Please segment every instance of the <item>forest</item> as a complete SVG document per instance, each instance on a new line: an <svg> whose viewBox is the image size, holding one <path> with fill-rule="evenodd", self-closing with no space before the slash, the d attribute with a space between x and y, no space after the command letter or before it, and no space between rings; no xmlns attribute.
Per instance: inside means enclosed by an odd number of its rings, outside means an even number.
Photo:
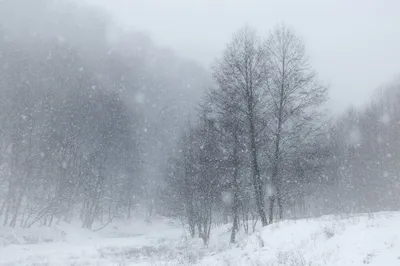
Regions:
<svg viewBox="0 0 400 266"><path fill-rule="evenodd" d="M51 226L56 223L78 220L82 228L95 231L106 227L116 219L132 219L140 208L149 222L155 214L180 219L193 237L200 237L207 246L213 225L232 222L230 241L235 243L235 233L241 228L250 234L257 223L265 226L286 219L295 219L342 213L363 213L398 210L400 187L400 80L395 78L380 87L363 107L351 108L337 116L328 111L329 87L314 68L304 41L294 25L279 23L270 27L270 32L258 32L250 26L244 26L233 33L224 50L209 69L194 61L179 56L175 51L159 47L147 35L136 30L121 29L114 25L108 14L99 9L66 1L16 1L0 1L0 225L7 227Z"/></svg>

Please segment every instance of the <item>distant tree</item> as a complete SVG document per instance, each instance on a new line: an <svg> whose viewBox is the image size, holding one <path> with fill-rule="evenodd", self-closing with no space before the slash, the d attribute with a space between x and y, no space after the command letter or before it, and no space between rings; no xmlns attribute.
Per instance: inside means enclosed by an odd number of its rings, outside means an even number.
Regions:
<svg viewBox="0 0 400 266"><path fill-rule="evenodd" d="M38 223L50 226L56 221L63 220L69 222L79 215L83 227L93 229L95 223L107 224L115 217L131 217L133 207L144 201L144 197L156 199L156 186L162 187L161 173L165 156L171 152L178 138L183 122L201 91L195 89L208 81L204 69L195 63L183 60L169 51L156 48L147 36L136 32L121 33L121 38L110 40L105 28L113 25L101 11L83 5L76 9L76 3L61 1L41 0L33 4L25 0L2 2L0 13L0 136L0 169L0 218L3 225L28 227ZM21 4L28 8L20 9Z"/></svg>
<svg viewBox="0 0 400 266"><path fill-rule="evenodd" d="M188 226L191 237L194 237L196 232L196 211L195 207L196 177L197 173L196 169L197 165L194 143L194 128L189 123L181 138L177 146L178 151L169 161L166 179L168 195L167 201L173 205L167 206L180 216L184 217L185 222Z"/></svg>

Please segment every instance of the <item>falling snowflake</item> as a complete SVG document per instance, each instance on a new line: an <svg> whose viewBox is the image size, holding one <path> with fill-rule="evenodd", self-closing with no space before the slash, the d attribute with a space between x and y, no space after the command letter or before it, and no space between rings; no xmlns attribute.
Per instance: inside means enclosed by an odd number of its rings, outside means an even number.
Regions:
<svg viewBox="0 0 400 266"><path fill-rule="evenodd" d="M274 196L275 192L275 191L273 187L271 184L267 184L266 187L266 192L268 196L269 197L270 197Z"/></svg>
<svg viewBox="0 0 400 266"><path fill-rule="evenodd" d="M383 124L385 125L389 125L391 119L390 118L389 114L388 113L384 113L386 114L383 114L379 121Z"/></svg>
<svg viewBox="0 0 400 266"><path fill-rule="evenodd" d="M143 93L139 92L137 93L136 93L134 98L136 103L140 104L144 104L145 102L145 95Z"/></svg>
<svg viewBox="0 0 400 266"><path fill-rule="evenodd" d="M231 192L223 192L222 195L222 201L227 205L231 205L233 202L233 197Z"/></svg>
<svg viewBox="0 0 400 266"><path fill-rule="evenodd" d="M348 140L348 144L351 146L355 146L359 145L359 144L361 140L361 136L360 131L356 128L354 129L350 132Z"/></svg>

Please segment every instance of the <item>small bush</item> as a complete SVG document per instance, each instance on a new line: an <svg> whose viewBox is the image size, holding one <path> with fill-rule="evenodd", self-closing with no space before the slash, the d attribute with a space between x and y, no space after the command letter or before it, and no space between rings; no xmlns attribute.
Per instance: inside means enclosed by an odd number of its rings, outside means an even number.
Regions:
<svg viewBox="0 0 400 266"><path fill-rule="evenodd" d="M335 234L335 226L329 227L325 226L327 227L324 227L323 231L325 236L326 236L327 239L332 238Z"/></svg>
<svg viewBox="0 0 400 266"><path fill-rule="evenodd" d="M311 262L307 262L303 255L299 252L279 252L277 256L277 260L278 264L288 266L306 266L311 265Z"/></svg>

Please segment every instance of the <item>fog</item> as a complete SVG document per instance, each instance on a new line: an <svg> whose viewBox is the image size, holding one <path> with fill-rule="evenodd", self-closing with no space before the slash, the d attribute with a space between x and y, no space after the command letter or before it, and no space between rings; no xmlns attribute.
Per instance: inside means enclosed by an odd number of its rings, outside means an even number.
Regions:
<svg viewBox="0 0 400 266"><path fill-rule="evenodd" d="M236 242L239 232L249 234L249 224L267 226L283 220L368 212L395 211L399 209L400 151L400 30L399 3L395 1L235 1L211 1L45 0L0 0L0 229L57 228L61 226L95 232L109 226L118 231L117 224L143 220L151 228L152 221L170 221L174 226L179 223L186 231L186 238L200 238L207 248L215 227L228 223L231 243ZM135 232L134 238L144 232Z"/></svg>
<svg viewBox="0 0 400 266"><path fill-rule="evenodd" d="M398 75L400 52L398 48L400 44L400 30L397 26L400 22L397 11L400 7L400 3L395 0L376 1L372 0L340 1L321 2L317 0L297 1L232 1L228 0L212 1L192 1L174 0L170 1L122 0L111 1L105 0L93 0L89 2L104 6L119 24L144 31L160 45L174 48L186 57L195 59L207 67L222 51L234 31L246 24L253 26L261 33L268 33L276 23L284 22L292 26L303 36L313 63L319 74L320 78L330 84L330 97L329 108L336 113L340 113L351 105L360 106L367 101L375 89L393 79Z"/></svg>
<svg viewBox="0 0 400 266"><path fill-rule="evenodd" d="M39 158L32 155L18 161L25 165L28 157L33 168L47 159L57 159L60 168L43 170L50 177L69 166L67 181L59 181L79 184L79 178L71 172L79 166L68 163L73 153L79 152L82 160L97 160L101 164L101 160L112 161L109 169L114 168L116 160L121 163L119 170L112 174L115 178L125 180L120 184L137 182L135 190L141 190L140 194L150 197L153 187L151 183L162 183L160 169L164 167L166 155L174 148L184 122L190 119L192 110L201 97L202 92L210 79L203 68L195 62L182 58L170 49L158 48L148 36L134 30L126 32L115 25L108 14L101 9L66 1L5 1L1 2L0 17L2 68L3 107L4 123L19 127L21 149L37 149ZM16 135L3 127L3 153L11 156L7 151L13 151L17 157L22 156L22 151L16 153L14 143L8 138ZM103 148L110 144L116 149L112 159ZM33 140L31 135L28 147L25 139L28 128L39 139ZM4 223L7 224L9 207L5 202L1 210L7 213ZM18 182L24 187L29 185L22 180L33 178L28 175ZM53 144L45 144L50 138L60 139ZM53 200L59 201L62 196L58 194ZM73 197L70 187L66 193ZM117 159L116 154L127 157ZM135 203L129 203L128 208L132 208ZM95 167L89 162L88 169ZM40 186L35 188L35 195L39 190ZM44 210L50 207L43 205Z"/></svg>

